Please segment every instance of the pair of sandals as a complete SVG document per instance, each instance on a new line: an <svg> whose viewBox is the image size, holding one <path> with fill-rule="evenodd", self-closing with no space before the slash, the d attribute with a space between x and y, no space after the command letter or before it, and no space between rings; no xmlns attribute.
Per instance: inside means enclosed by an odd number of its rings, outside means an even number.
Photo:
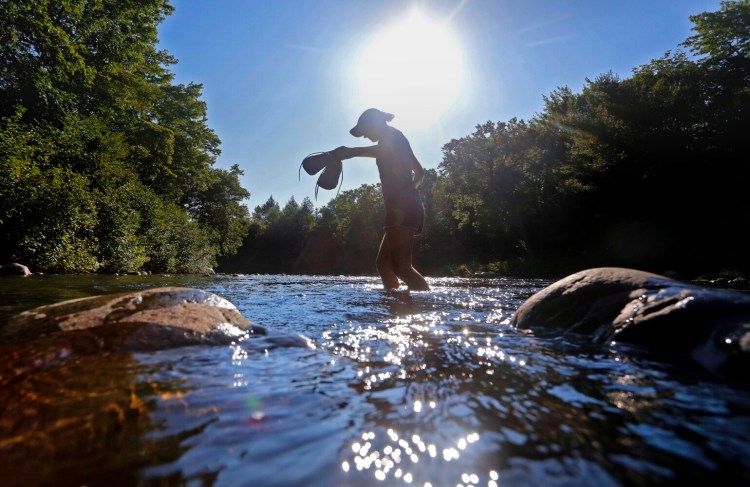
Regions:
<svg viewBox="0 0 750 487"><path fill-rule="evenodd" d="M320 152L311 154L304 158L298 171L298 176L300 176L302 167L310 175L314 175L323 170L317 180L315 190L315 197L317 200L318 190L320 188L328 190L334 189L338 184L339 190L343 181L343 167L342 160L335 157L332 152Z"/></svg>

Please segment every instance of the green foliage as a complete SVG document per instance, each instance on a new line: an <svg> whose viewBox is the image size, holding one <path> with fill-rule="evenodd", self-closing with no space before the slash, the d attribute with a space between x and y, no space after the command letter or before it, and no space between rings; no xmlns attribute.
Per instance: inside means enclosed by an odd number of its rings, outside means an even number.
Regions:
<svg viewBox="0 0 750 487"><path fill-rule="evenodd" d="M220 261L224 268L247 272L309 272L371 274L382 233L382 200L379 185L365 185L342 193L317 211L308 198L300 204L292 197L282 208L272 197L249 214L243 203L250 195L238 182L243 171L236 164L228 170L214 167L221 141L208 126L200 83L175 84L169 67L176 60L157 48L157 25L173 10L167 0L7 0L0 2L0 204L0 255L40 270L67 272L145 269L168 272L206 272ZM418 267L435 272L489 271L518 274L558 274L596 265L623 265L658 271L672 269L687 274L720 269L750 270L750 258L736 232L750 208L745 142L750 117L750 0L721 3L720 10L692 16L694 34L674 51L637 68L624 80L610 72L586 80L580 93L562 86L546 96L544 110L530 119L478 124L472 134L446 142L438 170L427 171L421 193L426 205L426 229L414 249Z"/></svg>
<svg viewBox="0 0 750 487"><path fill-rule="evenodd" d="M97 213L99 220L99 256L102 267L107 270L115 272L141 268L149 259L146 249L146 236L141 233L141 216L136 205L141 193L144 189L137 182L133 181L125 185L110 188L105 192L99 193Z"/></svg>
<svg viewBox="0 0 750 487"><path fill-rule="evenodd" d="M211 178L205 190L200 193L195 205L191 209L191 213L198 222L211 229L212 243L218 250L218 256L224 256L233 255L242 244L242 240L249 230L249 217L247 208L241 203L251 194L240 185L239 178L243 173L235 163L229 171L212 168L210 172Z"/></svg>
<svg viewBox="0 0 750 487"><path fill-rule="evenodd" d="M528 121L487 122L476 126L474 133L445 143L438 171L428 171L421 193L427 208L427 228L414 250L419 268L441 273L470 275L479 270L518 275L558 275L594 266L631 266L659 272L673 269L690 276L717 269L736 269L750 273L750 259L737 229L742 228L750 208L750 194L746 187L750 174L744 142L750 122L750 0L723 2L719 11L692 16L695 34L680 45L691 52L674 51L635 69L631 77L624 79L608 72L587 80L579 94L563 86L546 96L544 110ZM337 273L374 273L374 260L381 235L382 208L376 186L364 186L343 193L319 210L316 225L302 225L290 218L298 208L290 203L282 210L272 201L256 209L251 240L244 245L255 250L247 270L259 269L251 262L267 262L268 255L284 266L267 265L263 271L296 269L287 263L298 254L296 270ZM284 236L295 239L307 234L307 244L300 254L297 246L283 247ZM283 256L266 250L283 248Z"/></svg>
<svg viewBox="0 0 750 487"><path fill-rule="evenodd" d="M716 63L728 70L738 69L743 70L745 75L749 74L747 70L750 57L750 0L738 0L736 1L723 1L719 11L713 12L706 12L689 17L694 24L693 30L697 32L682 44L699 54L706 56L711 63Z"/></svg>
<svg viewBox="0 0 750 487"><path fill-rule="evenodd" d="M63 272L135 270L143 267L160 272L205 272L213 267L217 256L235 253L249 227L247 209L241 204L250 194L239 185L240 168L236 165L229 171L213 168L220 140L208 126L200 84L174 84L168 66L176 61L167 53L157 49L157 25L173 10L167 0L103 0L91 1L7 0L0 3L0 127L0 255L29 264L36 270Z"/></svg>
<svg viewBox="0 0 750 487"><path fill-rule="evenodd" d="M0 127L0 222L2 226L0 251L12 261L26 262L33 267L55 271L93 271L99 266L95 257L96 243L95 229L97 222L95 205L88 178L69 167L56 165L46 157L47 150L54 147L54 141L45 136L46 129L42 127L29 133L19 121L20 116L2 120ZM53 130L52 137L58 134Z"/></svg>
<svg viewBox="0 0 750 487"><path fill-rule="evenodd" d="M316 231L316 213L312 203L307 197L300 206L292 197L282 209L271 196L264 204L256 207L252 215L249 233L237 255L233 257L223 259L221 263L234 271L263 273L276 272L303 272L310 269L301 263L303 254Z"/></svg>
<svg viewBox="0 0 750 487"><path fill-rule="evenodd" d="M384 208L383 206L380 185L363 185L356 189L343 192L331 201L320 210L321 217L320 222L321 231L326 232L341 250L337 254L337 262L335 267L356 274L368 274L374 271L374 261L382 237Z"/></svg>
<svg viewBox="0 0 750 487"><path fill-rule="evenodd" d="M63 2L47 0L4 0L0 6L0 69L1 77L0 109L11 110L19 103L27 109L26 120L45 120L54 123L67 113L78 110L86 114L113 114L125 105L134 105L149 83L148 77L166 75L162 64L172 62L169 56L156 50L158 24L173 10L166 0L68 0Z"/></svg>

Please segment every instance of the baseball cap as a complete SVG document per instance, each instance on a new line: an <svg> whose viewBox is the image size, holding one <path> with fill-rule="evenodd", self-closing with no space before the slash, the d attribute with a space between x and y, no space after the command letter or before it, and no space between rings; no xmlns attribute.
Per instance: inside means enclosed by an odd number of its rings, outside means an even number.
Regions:
<svg viewBox="0 0 750 487"><path fill-rule="evenodd" d="M360 137L363 136L362 129L376 122L380 121L385 122L393 119L393 115L381 111L375 108L369 108L361 114L356 125L350 130L350 134L356 137Z"/></svg>

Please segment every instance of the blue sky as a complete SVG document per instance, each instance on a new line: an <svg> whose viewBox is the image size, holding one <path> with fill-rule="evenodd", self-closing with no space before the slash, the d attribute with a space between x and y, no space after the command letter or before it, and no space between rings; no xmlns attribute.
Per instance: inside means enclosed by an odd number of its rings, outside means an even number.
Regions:
<svg viewBox="0 0 750 487"><path fill-rule="evenodd" d="M337 192L320 190L316 201L314 194L315 179L303 173L298 181L299 163L310 153L367 143L348 134L362 110L374 106L397 115L391 125L403 130L424 168L438 168L444 143L470 134L477 123L531 117L543 109L543 96L563 85L579 92L586 79L611 71L626 79L633 69L675 48L692 33L689 15L720 9L718 0L224 0L172 0L175 11L160 27L160 46L180 61L172 69L179 83L201 82L208 109L208 123L222 141L218 166L228 168L236 162L244 171L242 185L252 193L246 204L251 211L271 196L283 206L292 196L300 203L307 196L320 208ZM378 181L377 169L370 158L345 161L342 191ZM408 55L430 60L428 65L409 61ZM387 64L400 56L404 64L394 67ZM426 71L433 73L430 82L418 78Z"/></svg>

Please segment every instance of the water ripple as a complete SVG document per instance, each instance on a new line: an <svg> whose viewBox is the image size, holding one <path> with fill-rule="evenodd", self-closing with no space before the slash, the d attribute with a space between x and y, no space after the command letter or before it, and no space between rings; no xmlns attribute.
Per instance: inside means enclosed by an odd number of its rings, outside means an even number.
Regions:
<svg viewBox="0 0 750 487"><path fill-rule="evenodd" d="M525 299L548 283L535 280L430 279L431 291L411 294L382 292L378 279L367 277L275 276L224 276L193 282L233 302L248 319L278 332L304 335L316 345L315 349L253 346L252 338L227 347L197 347L136 355L133 365L124 365L135 378L134 393L149 409L148 423L130 440L135 456L112 454L105 473L135 472L142 481L163 484L318 486L342 485L497 486L556 485L643 485L705 481L736 485L750 481L750 392L746 386L724 383L686 368L660 363L649 355L617 345L602 347L572 338L537 336L510 328L508 319Z"/></svg>

